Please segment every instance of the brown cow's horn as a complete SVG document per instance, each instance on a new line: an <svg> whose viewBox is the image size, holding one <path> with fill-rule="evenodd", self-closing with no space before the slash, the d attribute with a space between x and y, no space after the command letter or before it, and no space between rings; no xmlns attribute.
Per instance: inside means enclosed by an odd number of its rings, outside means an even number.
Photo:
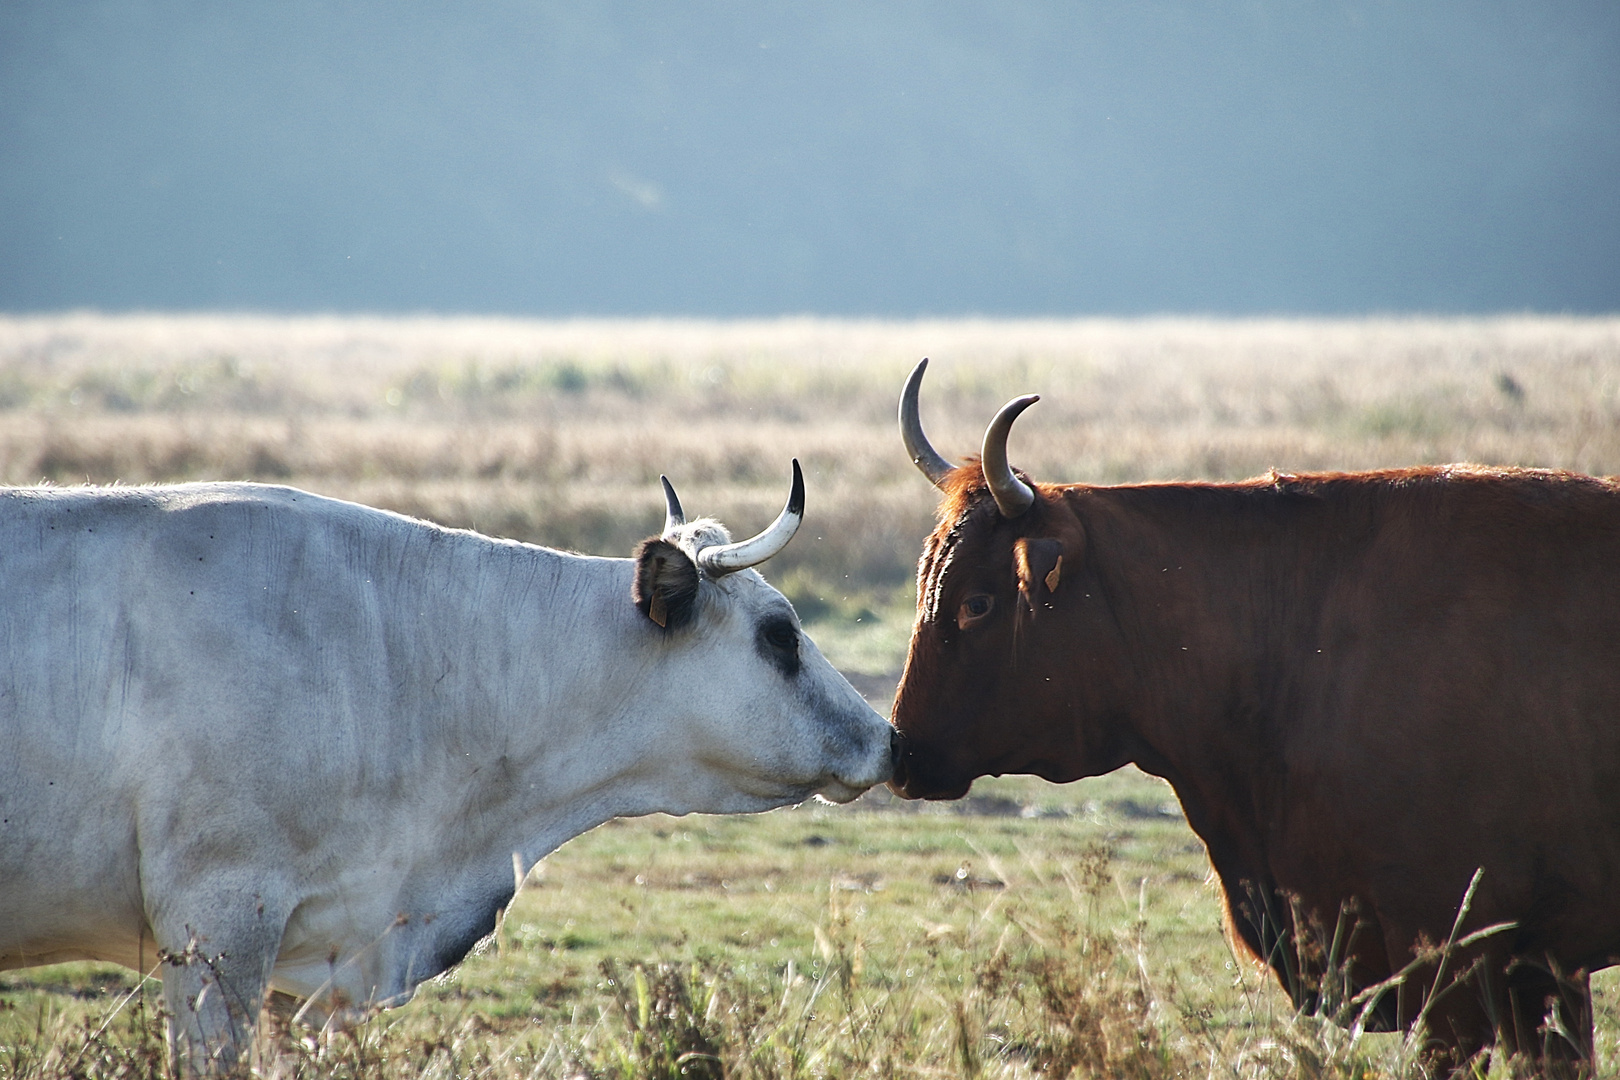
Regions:
<svg viewBox="0 0 1620 1080"><path fill-rule="evenodd" d="M804 499L804 484L799 461L793 458L790 494L784 508L773 523L755 537L739 542L702 548L697 553L697 564L711 579L762 563L782 550L797 530L803 519Z"/></svg>
<svg viewBox="0 0 1620 1080"><path fill-rule="evenodd" d="M674 488L665 475L660 477L666 501L666 519L661 536L667 540L677 529L685 524L685 518L683 509Z"/></svg>
<svg viewBox="0 0 1620 1080"><path fill-rule="evenodd" d="M919 416L918 395L921 381L929 361L925 357L915 367L905 383L899 403L899 421L902 438L909 457L922 473L937 487L943 479L955 467L932 447L922 429Z"/></svg>
<svg viewBox="0 0 1620 1080"><path fill-rule="evenodd" d="M1034 490L1015 475L1008 464L1006 446L1011 426L1020 413L1039 399L1038 395L1026 395L1009 401L998 413L987 428L984 438L981 458L984 476L1001 514L1008 519L1019 517L1029 509L1035 499Z"/></svg>

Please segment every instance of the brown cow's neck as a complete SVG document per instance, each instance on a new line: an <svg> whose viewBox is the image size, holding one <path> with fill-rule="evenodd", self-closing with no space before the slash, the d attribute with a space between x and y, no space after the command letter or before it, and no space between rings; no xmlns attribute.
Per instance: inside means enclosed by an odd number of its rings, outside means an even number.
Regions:
<svg viewBox="0 0 1620 1080"><path fill-rule="evenodd" d="M1118 689L1129 705L1136 764L1170 781L1224 876L1265 880L1266 837L1276 828L1286 770L1285 730L1294 691L1287 676L1313 651L1321 596L1337 567L1352 559L1366 538L1364 492L1349 501L1306 496L1284 485L1171 485L1067 489L1064 497L1084 526L1087 567L1096 576L1118 624L1127 683Z"/></svg>

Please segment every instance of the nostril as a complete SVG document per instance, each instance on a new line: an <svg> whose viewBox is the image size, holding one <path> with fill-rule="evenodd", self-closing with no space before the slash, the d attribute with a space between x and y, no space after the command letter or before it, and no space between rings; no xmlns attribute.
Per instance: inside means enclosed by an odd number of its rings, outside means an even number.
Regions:
<svg viewBox="0 0 1620 1080"><path fill-rule="evenodd" d="M897 729L891 729L890 742L890 750L892 777L901 783L904 749L904 735Z"/></svg>

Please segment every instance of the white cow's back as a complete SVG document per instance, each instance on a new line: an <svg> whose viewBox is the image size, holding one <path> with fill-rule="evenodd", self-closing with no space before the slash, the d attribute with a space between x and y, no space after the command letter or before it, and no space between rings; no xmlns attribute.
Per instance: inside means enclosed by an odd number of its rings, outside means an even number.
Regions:
<svg viewBox="0 0 1620 1080"><path fill-rule="evenodd" d="M0 957L29 962L90 956L149 967L152 947L141 873L183 876L192 862L217 874L235 846L259 879L266 864L284 868L290 888L329 871L322 860L345 859L345 873L378 880L326 883L337 894L371 898L440 844L415 829L441 830L442 790L472 784L470 758L486 759L497 729L479 730L478 715L499 721L502 710L475 700L482 684L533 700L547 693L544 662L515 666L506 627L526 594L536 632L524 658L546 649L545 609L558 603L558 564L596 562L447 530L282 488L197 484L169 489L127 489L112 497L49 489L0 495L0 749L0 950ZM137 866L141 850L167 852L165 867ZM350 859L356 849L372 853L357 871ZM86 924L102 928L86 941Z"/></svg>

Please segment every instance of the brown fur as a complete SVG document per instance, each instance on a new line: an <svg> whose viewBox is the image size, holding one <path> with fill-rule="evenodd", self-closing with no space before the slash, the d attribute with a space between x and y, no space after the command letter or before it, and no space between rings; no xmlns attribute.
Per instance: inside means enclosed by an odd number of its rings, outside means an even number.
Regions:
<svg viewBox="0 0 1620 1080"><path fill-rule="evenodd" d="M907 797L957 798L978 775L1022 772L1062 782L1133 763L1172 782L1223 883L1237 937L1271 965L1300 1004L1315 1003L1325 945L1347 904L1355 910L1347 966L1355 984L1368 987L1409 964L1419 940L1445 942L1473 871L1485 868L1465 931L1511 920L1516 929L1487 937L1448 966L1483 965L1470 988L1447 993L1428 1014L1430 1032L1455 1064L1499 1035L1516 1049L1578 1063L1592 1054L1587 973L1620 960L1620 703L1620 482L1551 471L1460 466L1353 474L1273 475L1235 484L1170 483L1113 487L1038 485L1035 507L1011 522L997 512L975 463L947 476L938 521L919 562L919 616L893 716L907 747L894 786ZM1432 966L1382 998L1371 1026L1409 1026L1417 1015ZM1550 998L1563 997L1573 1041L1537 1034ZM973 595L993 596L995 615L959 626L958 610ZM1032 550L1063 571L1055 593L1032 580ZM1032 593L1038 595L1038 618L1020 618Z"/></svg>
<svg viewBox="0 0 1620 1080"><path fill-rule="evenodd" d="M690 622L695 612L700 579L698 570L690 558L675 545L655 535L644 540L637 546L633 558L637 567L632 589L633 600L642 613L662 629L669 632L678 630Z"/></svg>

